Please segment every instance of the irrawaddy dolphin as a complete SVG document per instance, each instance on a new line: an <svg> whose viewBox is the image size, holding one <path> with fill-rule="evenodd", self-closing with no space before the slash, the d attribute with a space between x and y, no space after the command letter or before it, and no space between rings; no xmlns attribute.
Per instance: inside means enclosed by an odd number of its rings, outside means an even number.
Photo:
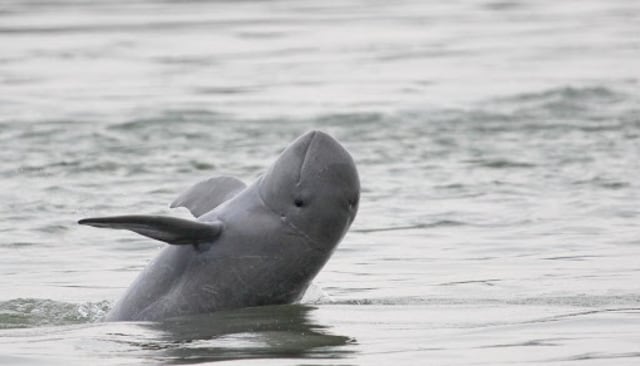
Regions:
<svg viewBox="0 0 640 366"><path fill-rule="evenodd" d="M83 219L78 223L92 226L128 230L170 244L144 270L106 316L107 321L144 320L159 320L182 315L199 314L244 307L297 302L301 298L312 280L326 263L354 220L358 207L360 191L359 177L352 157L334 138L320 131L311 131L301 136L286 148L267 172L249 186L232 177L216 177L198 183L183 193L170 206L185 207L195 216L194 220L163 216L132 215Z"/></svg>

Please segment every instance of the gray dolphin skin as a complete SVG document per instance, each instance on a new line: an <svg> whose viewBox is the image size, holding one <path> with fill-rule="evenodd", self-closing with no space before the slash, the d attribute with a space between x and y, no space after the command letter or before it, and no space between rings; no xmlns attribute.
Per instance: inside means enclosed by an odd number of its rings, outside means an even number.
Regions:
<svg viewBox="0 0 640 366"><path fill-rule="evenodd" d="M146 267L106 316L106 321L147 320L160 320L177 316L264 305L293 303L301 298L312 280L326 263L354 220L358 208L360 185L357 171L352 157L334 138L320 131L310 131L297 139L286 148L266 173L249 186L232 177L217 177L198 183L177 198L170 207L186 207L195 216L194 220L160 216L133 215L83 219L78 223L92 226L129 230L170 244Z"/></svg>

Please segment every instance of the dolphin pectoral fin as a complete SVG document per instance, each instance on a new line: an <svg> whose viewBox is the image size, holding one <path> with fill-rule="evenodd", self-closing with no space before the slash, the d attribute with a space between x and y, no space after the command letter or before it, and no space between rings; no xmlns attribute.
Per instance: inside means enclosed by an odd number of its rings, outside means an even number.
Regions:
<svg viewBox="0 0 640 366"><path fill-rule="evenodd" d="M83 219L78 221L79 224L102 228L124 229L133 231L139 234L174 245L193 245L197 247L199 244L212 242L221 234L223 226L219 221L207 223L163 216L135 215L127 215L123 216L119 216Z"/></svg>
<svg viewBox="0 0 640 366"><path fill-rule="evenodd" d="M213 209L225 201L229 200L238 193L246 188L246 184L236 178L227 176L221 176L212 178L199 182L184 192L173 201L170 206L171 208L180 207L186 207L195 217L199 217Z"/></svg>

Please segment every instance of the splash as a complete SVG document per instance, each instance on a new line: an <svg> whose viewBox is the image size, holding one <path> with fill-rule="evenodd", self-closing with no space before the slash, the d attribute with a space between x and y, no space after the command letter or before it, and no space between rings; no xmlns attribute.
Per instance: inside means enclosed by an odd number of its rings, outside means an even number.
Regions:
<svg viewBox="0 0 640 366"><path fill-rule="evenodd" d="M21 328L56 325L65 325L95 322L101 319L111 307L110 301L90 302L78 304L55 301L50 299L19 298L6 301L0 302L0 329Z"/></svg>

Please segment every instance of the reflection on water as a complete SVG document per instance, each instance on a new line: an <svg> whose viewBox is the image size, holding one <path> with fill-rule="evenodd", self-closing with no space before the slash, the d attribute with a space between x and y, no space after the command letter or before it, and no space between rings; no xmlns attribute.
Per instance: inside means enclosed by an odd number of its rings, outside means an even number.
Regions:
<svg viewBox="0 0 640 366"><path fill-rule="evenodd" d="M142 325L161 333L157 342L137 345L144 349L153 351L155 359L168 363L196 363L208 361L261 358L343 358L354 351L340 347L352 344L354 340L346 336L334 335L323 325L314 322L310 316L311 307L300 305L287 305L244 309L236 311L226 311L208 315L183 318Z"/></svg>
<svg viewBox="0 0 640 366"><path fill-rule="evenodd" d="M3 330L0 331L0 349L6 354L9 350L13 356L0 356L0 361L20 360L24 363L34 363L51 352L48 348L53 347L61 354L72 348L78 360L81 355L98 359L112 359L116 364L146 362L150 361L154 364L194 364L214 361L260 359L279 359L316 360L311 362L349 358L355 351L356 340L350 337L339 335L313 316L315 308L302 305L285 305L243 309L204 315L176 318L161 322L117 322Z"/></svg>

